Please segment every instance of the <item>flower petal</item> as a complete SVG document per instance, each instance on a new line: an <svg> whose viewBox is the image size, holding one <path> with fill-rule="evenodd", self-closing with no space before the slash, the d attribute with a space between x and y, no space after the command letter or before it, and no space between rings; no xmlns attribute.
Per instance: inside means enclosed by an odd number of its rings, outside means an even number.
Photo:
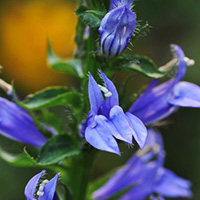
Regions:
<svg viewBox="0 0 200 200"><path fill-rule="evenodd" d="M163 119L168 116L172 113L178 108L169 104L168 101L171 97L174 83L174 80L171 80L157 86L150 90L146 91L140 96L136 102L135 101L131 107L130 106L129 112L136 116L140 119L147 125L157 122Z"/></svg>
<svg viewBox="0 0 200 200"><path fill-rule="evenodd" d="M187 67L185 62L184 60L185 56L183 50L177 45L173 44L172 46L175 52L179 62L178 67L178 72L174 80L176 81L174 82L179 82L184 76L186 72L186 67Z"/></svg>
<svg viewBox="0 0 200 200"><path fill-rule="evenodd" d="M126 188L133 184L135 184L140 180L141 172L143 168L142 162L141 161L139 157L135 156L133 156L124 167L120 168L109 180L109 181L96 191L93 193L92 197L95 199L99 200L103 200L108 198Z"/></svg>
<svg viewBox="0 0 200 200"><path fill-rule="evenodd" d="M118 145L112 134L114 133L112 132L116 132L116 128L115 130L108 122L107 124L107 120L104 116L100 115L98 116L96 116L95 119L97 123L96 127L93 128L89 127L86 128L85 137L86 140L94 147L100 150L111 152L120 155L120 153Z"/></svg>
<svg viewBox="0 0 200 200"><path fill-rule="evenodd" d="M91 109L91 111L93 115L97 115L98 111L100 107L104 102L104 99L100 89L97 83L91 74L90 72L89 74L89 82L88 87L89 97Z"/></svg>
<svg viewBox="0 0 200 200"><path fill-rule="evenodd" d="M126 119L128 120L129 124L133 131L132 130L132 135L133 135L136 141L140 147L141 148L143 148L147 137L147 130L143 123L140 119L128 112L126 114Z"/></svg>
<svg viewBox="0 0 200 200"><path fill-rule="evenodd" d="M24 192L27 199L28 200L33 200L35 191L37 186L38 182L42 176L44 172L45 171L41 171L41 172L30 179L25 188L25 191Z"/></svg>
<svg viewBox="0 0 200 200"><path fill-rule="evenodd" d="M188 181L180 177L179 177L171 171L167 169L163 168L160 168L158 172L157 182L155 184L154 191L157 193L167 197L192 197L192 193L190 189L191 183Z"/></svg>
<svg viewBox="0 0 200 200"><path fill-rule="evenodd" d="M127 120L127 119L121 107L117 106L114 106L110 111L110 120L117 130L118 133L126 140L123 140L129 143L132 144L132 137L134 133L134 131Z"/></svg>
<svg viewBox="0 0 200 200"><path fill-rule="evenodd" d="M56 189L57 182L59 175L60 174L56 174L54 178L53 178L45 185L44 190L44 195L39 197L38 200L53 200L54 198L55 193Z"/></svg>
<svg viewBox="0 0 200 200"><path fill-rule="evenodd" d="M173 92L174 92L174 99L170 99L169 102L169 103L177 106L188 107L200 107L200 87L192 83L188 82L179 82L179 83L175 85Z"/></svg>
<svg viewBox="0 0 200 200"><path fill-rule="evenodd" d="M0 134L11 139L30 144L34 146L39 147L43 146L46 141L46 139L38 130L34 123L33 119L27 114L25 110L22 109L14 103L9 101L6 99L0 97Z"/></svg>
<svg viewBox="0 0 200 200"><path fill-rule="evenodd" d="M119 105L118 93L115 86L112 81L108 79L106 75L101 71L100 72L102 77L105 84L105 86L112 94L112 96L111 97L107 97L106 100L105 104L106 104L107 107L112 107L116 105Z"/></svg>

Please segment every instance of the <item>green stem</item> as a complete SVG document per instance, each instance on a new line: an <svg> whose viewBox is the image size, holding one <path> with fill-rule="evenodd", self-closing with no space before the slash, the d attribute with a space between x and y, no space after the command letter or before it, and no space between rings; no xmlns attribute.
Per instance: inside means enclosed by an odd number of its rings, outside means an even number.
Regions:
<svg viewBox="0 0 200 200"><path fill-rule="evenodd" d="M83 150L83 151L80 155L76 156L73 157L71 161L70 181L70 187L73 193L74 199L72 200L85 200L88 186L90 179L93 167L93 164L95 157L97 151L93 149L89 150Z"/></svg>

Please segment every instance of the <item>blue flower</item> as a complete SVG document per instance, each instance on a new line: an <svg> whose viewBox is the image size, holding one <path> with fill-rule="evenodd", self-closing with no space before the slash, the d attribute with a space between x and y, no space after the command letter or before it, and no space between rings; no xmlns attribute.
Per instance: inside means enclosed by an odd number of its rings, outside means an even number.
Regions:
<svg viewBox="0 0 200 200"><path fill-rule="evenodd" d="M98 85L91 74L89 74L89 86L88 84L89 97L91 109L88 115L88 119L83 123L82 128L82 133L86 140L94 147L98 149L119 154L120 154L119 148L115 138L126 142L132 145L132 135L142 149L146 140L147 132L146 128L143 124L140 119L128 112L124 114L123 110L119 105L118 98L118 94L116 89L113 83L107 78L103 72L100 72L105 85L105 87ZM101 90L102 90L106 98L103 97Z"/></svg>
<svg viewBox="0 0 200 200"><path fill-rule="evenodd" d="M178 71L175 78L156 86L159 80L157 79L153 80L147 88L145 92L141 94L141 95L132 105L129 110L129 112L135 115L141 119L146 125L151 124L163 119L171 114L178 109L179 106L184 107L195 107L200 108L200 87L190 82L180 81L183 77L185 75L186 69L185 55L180 47L176 45L173 45L173 48L176 54L178 61Z"/></svg>
<svg viewBox="0 0 200 200"><path fill-rule="evenodd" d="M15 103L8 100L4 98L0 97L0 134L11 139L21 142L27 143L37 147L39 147L43 146L46 141L46 138L40 133L35 125L33 120L29 114Z"/></svg>
<svg viewBox="0 0 200 200"><path fill-rule="evenodd" d="M27 199L28 200L36 200L36 198L39 200L59 200L59 199L56 193L55 194L57 182L59 175L60 174L56 174L54 178L52 178L49 182L47 179L43 180L44 171L41 172L30 179L25 188L25 190L24 192Z"/></svg>
<svg viewBox="0 0 200 200"><path fill-rule="evenodd" d="M131 7L131 2L133 1L127 0L115 0L111 2L110 6L111 10L105 15L101 22L100 29L99 27L100 39L100 50L104 55L109 56L115 56L119 54L126 48L135 28L136 24L136 17L135 13L132 12Z"/></svg>
<svg viewBox="0 0 200 200"><path fill-rule="evenodd" d="M152 129L150 129L148 135L146 143L144 149L137 152L133 156L125 165L114 174L108 182L99 189L93 193L93 198L97 200L104 200L116 194L121 191L125 191L125 189L130 189L118 199L120 200L142 200L151 195L155 193L162 196L169 197L184 197L189 198L192 196L192 192L190 190L191 183L184 179L179 177L171 171L163 167L163 164L165 155L163 147L161 135L157 133Z"/></svg>

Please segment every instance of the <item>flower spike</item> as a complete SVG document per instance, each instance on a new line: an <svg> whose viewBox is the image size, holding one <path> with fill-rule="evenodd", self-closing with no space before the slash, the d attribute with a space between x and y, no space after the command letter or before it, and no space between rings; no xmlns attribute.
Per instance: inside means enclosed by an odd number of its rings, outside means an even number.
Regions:
<svg viewBox="0 0 200 200"><path fill-rule="evenodd" d="M101 71L101 75L105 85L105 88L103 85L103 92L107 94L113 94L111 95L107 95L105 101L99 85L96 82L91 74L89 74L89 83L88 85L89 97L91 109L88 115L88 118L82 125L81 131L86 140L94 147L98 149L114 153L120 155L119 147L115 139L118 139L130 144L132 144L132 138L133 136L141 148L143 148L147 135L147 131L141 120L136 117L130 113L124 113L122 108L119 105L118 94L116 89L113 83L107 78L105 74Z"/></svg>

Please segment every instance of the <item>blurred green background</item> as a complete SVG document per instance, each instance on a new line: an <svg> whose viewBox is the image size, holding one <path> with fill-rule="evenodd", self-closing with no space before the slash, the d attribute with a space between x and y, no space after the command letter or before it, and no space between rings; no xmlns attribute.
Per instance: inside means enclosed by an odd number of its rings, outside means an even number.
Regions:
<svg viewBox="0 0 200 200"><path fill-rule="evenodd" d="M46 50L47 38L51 39L55 52L62 57L72 57L76 46L73 41L77 19L74 14L75 6L72 1L60 0L33 1L29 0L20 1L2 0L0 4L0 63L4 68L1 75L8 82L14 79L17 90L24 95L50 85L72 85L75 81L71 77L51 71L46 65ZM147 56L153 59L158 66L165 64L171 57L169 45L173 43L180 45L188 57L193 58L196 62L195 66L188 68L187 73L184 79L200 85L200 24L200 0L141 0L135 2L134 10L137 14L137 19L147 21L153 27L147 37L138 38L133 45L132 52ZM181 108L174 115L167 119L169 124L159 129L162 133L167 154L166 159L165 166L173 171L178 175L190 180L193 184L192 189L194 193L194 200L200 200L200 109ZM23 194L24 188L28 180L41 169L29 169L15 168L0 160L0 200L20 200L25 199ZM113 168L122 164L133 154L135 148L129 148L122 143L121 147L122 153L121 157L107 153L100 153L95 163L94 178ZM136 74L134 79L130 84L129 92L135 91L148 82L148 79ZM1 137L0 139L1 143L8 148L12 148L15 143ZM18 149L22 149L23 145L18 145Z"/></svg>

